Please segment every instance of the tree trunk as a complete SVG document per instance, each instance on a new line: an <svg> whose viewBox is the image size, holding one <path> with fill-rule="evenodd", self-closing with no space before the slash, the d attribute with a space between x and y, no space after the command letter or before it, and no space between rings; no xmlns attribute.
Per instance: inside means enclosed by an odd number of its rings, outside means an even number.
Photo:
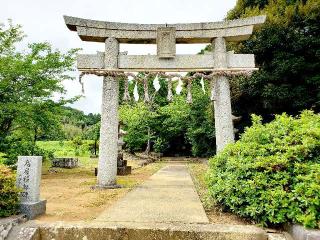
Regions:
<svg viewBox="0 0 320 240"><path fill-rule="evenodd" d="M94 145L94 154L96 157L97 153L97 140L95 140Z"/></svg>
<svg viewBox="0 0 320 240"><path fill-rule="evenodd" d="M34 130L34 144L32 150L32 155L34 155L35 145L36 147L37 135L37 127L35 127Z"/></svg>
<svg viewBox="0 0 320 240"><path fill-rule="evenodd" d="M149 155L150 153L151 145L151 141L150 137L151 139L150 134L151 136L150 132L150 128L148 126L148 137L147 146L145 152L146 155Z"/></svg>

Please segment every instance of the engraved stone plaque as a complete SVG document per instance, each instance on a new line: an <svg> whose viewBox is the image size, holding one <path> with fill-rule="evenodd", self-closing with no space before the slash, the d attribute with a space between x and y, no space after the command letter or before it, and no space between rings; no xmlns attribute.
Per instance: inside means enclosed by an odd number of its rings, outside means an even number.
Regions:
<svg viewBox="0 0 320 240"><path fill-rule="evenodd" d="M161 27L157 29L157 54L159 58L174 58L176 54L176 29L173 27Z"/></svg>
<svg viewBox="0 0 320 240"><path fill-rule="evenodd" d="M41 177L42 157L40 156L19 156L18 158L17 171L17 186L23 190L21 194L21 199L22 203L29 202L39 202L40 194L40 181Z"/></svg>

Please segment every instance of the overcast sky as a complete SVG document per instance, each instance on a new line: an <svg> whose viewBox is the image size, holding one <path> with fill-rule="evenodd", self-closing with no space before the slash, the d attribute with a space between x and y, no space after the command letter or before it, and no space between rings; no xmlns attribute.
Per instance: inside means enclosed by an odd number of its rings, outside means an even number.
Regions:
<svg viewBox="0 0 320 240"><path fill-rule="evenodd" d="M76 33L68 30L64 23L62 15L66 15L97 20L101 20L118 22L141 23L180 23L221 21L235 4L237 0L103 0L27 0L6 0L1 1L0 22L5 22L8 18L12 19L14 23L22 25L24 31L27 35L26 42L38 42L47 41L51 43L53 47L65 51L71 48L83 48L82 53L94 53L97 51L103 51L104 47L102 43L81 42ZM102 83L101 78L93 76L84 76L85 92L84 97L72 106L88 113L92 112L96 113L100 112L101 94L101 89ZM131 54L156 54L156 47L153 45L121 45L121 51L127 51ZM194 54L200 51L203 45L196 44L177 46L177 53L182 54ZM72 96L81 94L81 87L77 80L64 83L68 92L66 96Z"/></svg>

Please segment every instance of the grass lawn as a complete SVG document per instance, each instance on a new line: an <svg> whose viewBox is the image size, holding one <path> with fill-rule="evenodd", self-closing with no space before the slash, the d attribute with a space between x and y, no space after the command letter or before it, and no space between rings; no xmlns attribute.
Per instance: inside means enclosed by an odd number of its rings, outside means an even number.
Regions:
<svg viewBox="0 0 320 240"><path fill-rule="evenodd" d="M53 152L55 157L73 157L77 155L78 156L86 157L90 156L90 152L88 148L90 143L94 143L93 142L92 140L82 140L82 145L80 146L78 150L76 150L74 145L72 141L39 141L37 142L37 146L45 150Z"/></svg>
<svg viewBox="0 0 320 240"><path fill-rule="evenodd" d="M221 207L220 207L214 203L214 199L212 199L208 196L208 192L205 181L205 175L208 169L208 165L204 162L196 162L188 164L189 169L199 196L202 202L210 222L210 223L225 224L238 224L242 225L251 224L251 223L239 217L234 214L222 211Z"/></svg>

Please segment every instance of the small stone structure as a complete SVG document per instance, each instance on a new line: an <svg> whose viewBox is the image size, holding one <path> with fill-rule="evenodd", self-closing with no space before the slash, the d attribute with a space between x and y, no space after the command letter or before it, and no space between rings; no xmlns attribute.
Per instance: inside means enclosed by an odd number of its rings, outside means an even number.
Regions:
<svg viewBox="0 0 320 240"><path fill-rule="evenodd" d="M78 162L79 162L78 158L56 158L52 160L52 167L63 168L69 168L69 169L78 167Z"/></svg>
<svg viewBox="0 0 320 240"><path fill-rule="evenodd" d="M216 139L217 151L221 151L228 143L234 142L234 130L233 125L229 82L228 77L243 73L248 74L256 69L253 54L235 54L226 50L226 42L238 42L248 39L254 30L265 22L267 16L259 16L229 21L185 24L136 24L113 22L108 22L64 16L65 23L71 31L76 31L82 41L101 42L105 44L105 51L94 54L80 54L77 59L77 66L81 73L80 77L86 74L94 74L98 76L103 76L103 87L101 121L98 172L98 186L105 188L112 188L116 185L117 163L118 156L117 152L118 130L119 82L117 78L127 76L126 73L135 72L152 72L156 73L177 72L194 72L198 74L205 72L212 72L207 76L202 74L202 78L209 77L212 84L211 93L211 99L214 103ZM185 44L200 43L211 43L214 47L213 54L191 55L176 55L176 44ZM157 44L157 55L129 55L118 52L121 43L132 44ZM192 79L188 79L188 100L191 104L191 87ZM148 96L146 90L144 96Z"/></svg>
<svg viewBox="0 0 320 240"><path fill-rule="evenodd" d="M123 157L123 153L122 146L124 145L123 136L126 135L126 132L119 128L118 148L117 168L117 175L124 176L122 175L127 175L131 174L132 167L131 166L127 166L127 160L124 160Z"/></svg>
<svg viewBox="0 0 320 240"><path fill-rule="evenodd" d="M25 226L16 240L73 240L77 239L81 240L106 239L121 239L140 240L161 239L166 240L170 239L181 240L218 240L222 239L227 240L268 240L268 235L264 230L255 226L245 225L204 224L168 223L141 223L137 224L131 222L127 223L109 222L86 222L66 223L59 223L43 224L36 226Z"/></svg>
<svg viewBox="0 0 320 240"><path fill-rule="evenodd" d="M122 147L124 144L123 137L126 133L126 132L119 128L118 145L118 150L117 167L117 175L122 176L128 175L131 174L132 168L131 166L127 166L127 160L124 160L123 157L123 152ZM95 168L95 176L99 175L98 174L98 170L99 169Z"/></svg>
<svg viewBox="0 0 320 240"><path fill-rule="evenodd" d="M22 189L21 197L20 210L22 213L27 215L28 219L32 219L39 215L44 214L46 210L46 200L40 200L40 185L42 165L42 156L19 156L17 165L17 187Z"/></svg>

